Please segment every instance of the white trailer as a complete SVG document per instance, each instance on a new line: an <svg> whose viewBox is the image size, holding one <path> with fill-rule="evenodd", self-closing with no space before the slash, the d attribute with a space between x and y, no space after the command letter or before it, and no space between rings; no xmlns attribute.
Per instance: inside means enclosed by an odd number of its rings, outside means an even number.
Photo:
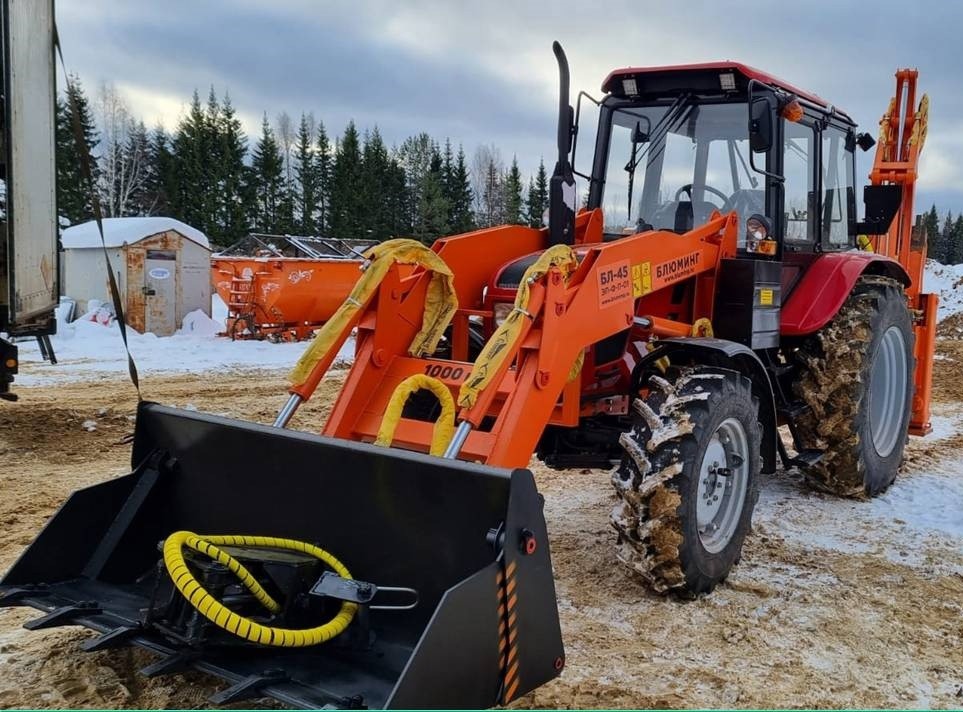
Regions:
<svg viewBox="0 0 963 712"><path fill-rule="evenodd" d="M49 335L54 333L56 322L53 312L59 300L55 149L55 104L56 98L53 0L1 0L0 5L0 24L2 28L2 94L0 164L0 177L5 183L5 204L0 220L0 330L9 336L35 336L41 339L41 346L49 348ZM0 397L12 401L15 397L9 390L18 366L16 345L0 337Z"/></svg>

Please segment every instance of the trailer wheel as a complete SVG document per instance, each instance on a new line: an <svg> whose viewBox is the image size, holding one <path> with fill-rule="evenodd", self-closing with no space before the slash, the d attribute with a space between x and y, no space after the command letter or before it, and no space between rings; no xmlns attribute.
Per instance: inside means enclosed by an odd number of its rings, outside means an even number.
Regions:
<svg viewBox="0 0 963 712"><path fill-rule="evenodd" d="M678 370L672 381L654 375L649 381L650 393L634 402L638 422L620 440L625 453L622 464L613 472L612 480L620 501L612 513L612 522L619 534L618 558L644 578L657 592L707 593L724 580L740 556L758 494L761 438L757 399L753 396L750 380L736 372L720 368L698 367Z"/></svg>
<svg viewBox="0 0 963 712"><path fill-rule="evenodd" d="M804 447L823 450L823 458L805 471L808 480L817 488L840 495L857 497L876 496L891 485L903 460L913 393L914 339L912 320L902 286L891 278L867 276L861 278L833 321L806 341L796 353L803 372L795 385L795 392L809 405L809 412L798 420L797 431Z"/></svg>

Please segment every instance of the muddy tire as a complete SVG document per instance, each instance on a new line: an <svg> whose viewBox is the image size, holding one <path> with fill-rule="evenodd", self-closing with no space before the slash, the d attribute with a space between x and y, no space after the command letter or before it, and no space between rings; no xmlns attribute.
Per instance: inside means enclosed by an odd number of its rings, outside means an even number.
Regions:
<svg viewBox="0 0 963 712"><path fill-rule="evenodd" d="M733 371L718 368L700 367L670 371L669 378L651 377L649 395L634 402L638 422L620 440L625 453L622 464L613 472L612 481L620 500L610 515L618 534L618 559L643 577L657 592L707 593L724 580L740 556L758 494L761 434L758 410L749 379Z"/></svg>
<svg viewBox="0 0 963 712"><path fill-rule="evenodd" d="M883 492L892 484L903 461L913 392L914 342L912 320L902 286L891 278L869 276L861 278L833 321L804 343L797 353L802 373L793 388L811 409L796 424L803 447L824 450L823 459L805 470L806 479L818 489L849 497L871 497Z"/></svg>

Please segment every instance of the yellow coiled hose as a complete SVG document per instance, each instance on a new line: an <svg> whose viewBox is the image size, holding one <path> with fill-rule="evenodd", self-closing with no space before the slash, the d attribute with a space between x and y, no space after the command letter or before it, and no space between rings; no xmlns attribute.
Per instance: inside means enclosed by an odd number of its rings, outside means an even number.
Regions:
<svg viewBox="0 0 963 712"><path fill-rule="evenodd" d="M280 647L307 647L327 642L345 630L356 614L357 604L345 601L334 618L322 625L307 629L288 629L263 625L230 610L205 590L186 565L182 550L185 546L209 557L228 568L263 606L273 613L280 611L280 606L241 563L216 546L243 546L292 550L313 556L324 562L343 578L352 579L351 574L341 562L328 552L316 546L295 540L271 537L239 535L209 536L201 537L188 531L177 531L166 538L163 548L163 558L168 572L175 586L196 610L217 626L232 634L258 644Z"/></svg>

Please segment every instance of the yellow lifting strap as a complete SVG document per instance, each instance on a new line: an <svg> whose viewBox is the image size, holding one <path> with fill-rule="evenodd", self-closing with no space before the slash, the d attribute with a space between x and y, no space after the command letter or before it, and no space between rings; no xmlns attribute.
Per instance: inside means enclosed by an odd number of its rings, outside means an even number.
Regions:
<svg viewBox="0 0 963 712"><path fill-rule="evenodd" d="M200 614L225 631L254 643L278 647L307 647L327 642L343 632L351 622L357 612L357 604L344 601L335 617L322 625L307 629L288 629L264 625L230 610L203 588L186 564L182 550L185 546L213 559L228 568L266 609L273 613L279 612L281 607L240 562L217 546L238 546L292 550L318 558L343 578L352 579L351 574L341 562L328 552L316 546L295 540L272 537L240 535L200 536L188 531L179 531L168 536L163 545L163 559L169 575L176 588Z"/></svg>
<svg viewBox="0 0 963 712"><path fill-rule="evenodd" d="M913 130L909 141L909 145L918 145L918 152L922 151L923 146L927 133L928 125L929 99L927 94L924 94L919 104L915 117Z"/></svg>
<svg viewBox="0 0 963 712"><path fill-rule="evenodd" d="M525 272L520 282L513 309L503 323L498 327L477 358L468 377L459 390L458 405L463 408L470 408L474 406L479 394L494 378L515 342L521 335L524 318L535 318L527 310L530 294L530 285L545 276L553 266L561 270L566 280L578 266L575 254L569 245L555 245L544 252Z"/></svg>
<svg viewBox="0 0 963 712"><path fill-rule="evenodd" d="M439 380L424 374L415 374L402 381L394 390L387 406L374 444L382 446L390 446L404 407L410 396L420 390L428 390L436 396L441 406L441 413L435 423L430 448L430 455L441 456L454 435L455 425L455 405L450 390Z"/></svg>
<svg viewBox="0 0 963 712"><path fill-rule="evenodd" d="M691 331L691 336L696 337L703 337L712 338L714 335L712 324L710 319L703 317L698 319L692 324Z"/></svg>
<svg viewBox="0 0 963 712"><path fill-rule="evenodd" d="M418 265L432 273L426 296L422 325L409 347L409 354L417 357L433 353L458 306L453 275L450 269L439 256L421 243L411 239L400 238L383 242L368 249L363 255L370 263L346 300L323 326L290 373L289 380L294 387L302 384L309 376L315 365L325 357L355 316L370 301L393 263Z"/></svg>

